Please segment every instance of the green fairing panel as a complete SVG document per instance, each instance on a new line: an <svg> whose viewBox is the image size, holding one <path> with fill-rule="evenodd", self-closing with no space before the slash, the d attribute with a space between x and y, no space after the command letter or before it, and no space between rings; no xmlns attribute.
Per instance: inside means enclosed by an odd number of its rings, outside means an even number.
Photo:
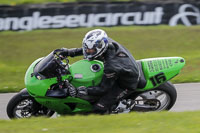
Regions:
<svg viewBox="0 0 200 133"><path fill-rule="evenodd" d="M87 112L92 111L92 106L89 102L78 98L68 97L62 99L58 98L54 98L40 97L36 97L35 99L41 104L52 110L53 110L60 114L67 114L79 112Z"/></svg>
<svg viewBox="0 0 200 133"><path fill-rule="evenodd" d="M165 82L176 76L176 75L180 73L181 69L184 67L185 63L185 62L184 58L178 57L163 57L159 58L154 58L144 59L140 60L142 63L144 74L147 81L146 87L141 90L146 90L151 89L157 87L164 82Z"/></svg>
<svg viewBox="0 0 200 133"><path fill-rule="evenodd" d="M45 95L47 91L51 85L56 83L56 81L57 83L56 78L53 78L41 80L38 79L34 76L32 76L33 70L36 64L41 60L43 59L41 58L39 59L38 59L31 64L27 71L25 75L25 85L30 95L35 96L33 95L41 96L45 96Z"/></svg>
<svg viewBox="0 0 200 133"><path fill-rule="evenodd" d="M71 82L75 87L84 86L88 87L91 86L95 86L99 85L102 79L103 71L104 71L104 67L103 62L95 60L91 61L85 60L81 60L77 62L76 62L70 66L69 70L71 74L73 80ZM97 71L94 71L92 68L92 66L96 66L95 65L99 67Z"/></svg>
<svg viewBox="0 0 200 133"><path fill-rule="evenodd" d="M42 58L40 58L33 62L28 69L25 76L25 84L28 91L30 95L32 95L35 99L36 101L52 110L53 110L59 113L60 114L66 114L80 112L87 112L92 110L92 108L91 104L87 101L77 98L70 97L62 98L64 99L47 97L45 95L47 91L50 87L53 84L57 83L57 82L56 78L45 79L41 80L37 79L35 76L31 76L33 72L33 70L35 66ZM70 76L68 75L66 75L61 78L65 79L70 78Z"/></svg>

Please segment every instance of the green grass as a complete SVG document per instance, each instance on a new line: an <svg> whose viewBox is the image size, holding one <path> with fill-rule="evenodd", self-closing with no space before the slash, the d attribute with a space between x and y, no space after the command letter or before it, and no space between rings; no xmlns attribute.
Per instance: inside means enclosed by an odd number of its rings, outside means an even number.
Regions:
<svg viewBox="0 0 200 133"><path fill-rule="evenodd" d="M172 80L174 83L191 82L200 82L200 68L199 70L200 62L200 26L194 26L190 27L180 26L175 27L163 26L152 26L144 27L140 26L136 27L132 26L126 27L119 27L103 28L107 33L110 37L127 47L136 59L148 58L155 57L159 57L180 56L186 58L186 65L183 69L180 75ZM0 33L0 92L14 92L18 91L24 87L24 77L26 70L31 63L36 59L40 57L45 56L52 51L57 48L65 47L69 48L76 47L81 47L82 38L84 37L85 33L95 28L80 28L76 29L68 29L46 30L38 30L26 32L13 32L9 31ZM77 58L72 58L71 63L78 60L83 57L79 57Z"/></svg>
<svg viewBox="0 0 200 133"><path fill-rule="evenodd" d="M200 111L196 112L181 112L177 113L173 112L168 112L146 113L134 113L114 115L102 116L96 116L92 115L88 116L72 116L62 117L54 119L40 118L25 119L9 121L4 120L0 120L0 128L1 128L0 132L3 133L57 133L55 132L64 133L74 133L72 132L81 133L200 133Z"/></svg>

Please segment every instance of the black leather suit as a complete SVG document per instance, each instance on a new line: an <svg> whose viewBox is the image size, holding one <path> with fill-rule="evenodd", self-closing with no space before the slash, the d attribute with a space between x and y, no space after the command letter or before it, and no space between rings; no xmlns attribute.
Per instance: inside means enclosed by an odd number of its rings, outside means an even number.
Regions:
<svg viewBox="0 0 200 133"><path fill-rule="evenodd" d="M128 50L118 43L110 38L108 39L109 45L107 51L98 59L96 60L100 60L104 62L104 72L102 80L99 86L93 87L89 87L87 88L88 92L88 95L92 95L95 96L100 95L102 96L99 101L94 107L95 112L103 113L108 110L111 106L112 105L116 103L120 97L123 97L125 91L123 90L132 90L136 89L138 82L139 72L138 67L134 58ZM75 49L69 49L68 54L68 55L72 57L74 56L83 55L82 48L79 48Z"/></svg>

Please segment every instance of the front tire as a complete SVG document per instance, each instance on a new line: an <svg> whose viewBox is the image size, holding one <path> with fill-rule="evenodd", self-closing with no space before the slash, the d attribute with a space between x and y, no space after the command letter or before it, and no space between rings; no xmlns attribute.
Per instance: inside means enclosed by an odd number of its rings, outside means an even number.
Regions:
<svg viewBox="0 0 200 133"><path fill-rule="evenodd" d="M12 98L9 102L7 106L7 114L10 119L17 118L28 118L34 116L44 116L51 117L54 113L54 111L52 111L41 105L34 100L34 98L29 95L24 95L24 91L21 92L17 94L13 97Z"/></svg>

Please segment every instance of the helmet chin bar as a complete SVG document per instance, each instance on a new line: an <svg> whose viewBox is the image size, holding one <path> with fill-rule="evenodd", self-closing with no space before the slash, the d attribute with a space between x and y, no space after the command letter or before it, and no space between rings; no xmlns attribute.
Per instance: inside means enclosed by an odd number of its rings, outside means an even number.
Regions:
<svg viewBox="0 0 200 133"><path fill-rule="evenodd" d="M98 60L99 60L103 61L104 59L103 55L106 51L108 47L107 45L106 47L103 48L105 49L103 49L95 55L94 56L90 55L85 55L86 59L90 60L89 61L97 59ZM92 57L87 57L90 56Z"/></svg>
<svg viewBox="0 0 200 133"><path fill-rule="evenodd" d="M96 49L87 49L86 52L86 54L90 55L94 55L98 52L97 51Z"/></svg>

